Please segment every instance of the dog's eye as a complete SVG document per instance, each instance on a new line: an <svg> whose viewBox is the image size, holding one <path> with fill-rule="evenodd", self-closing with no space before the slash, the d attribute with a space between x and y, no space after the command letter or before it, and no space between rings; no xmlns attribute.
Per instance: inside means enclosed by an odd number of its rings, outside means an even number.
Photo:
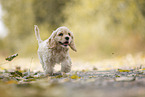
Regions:
<svg viewBox="0 0 145 97"><path fill-rule="evenodd" d="M70 33L67 34L70 36Z"/></svg>
<svg viewBox="0 0 145 97"><path fill-rule="evenodd" d="M63 33L60 33L59 36L63 36Z"/></svg>

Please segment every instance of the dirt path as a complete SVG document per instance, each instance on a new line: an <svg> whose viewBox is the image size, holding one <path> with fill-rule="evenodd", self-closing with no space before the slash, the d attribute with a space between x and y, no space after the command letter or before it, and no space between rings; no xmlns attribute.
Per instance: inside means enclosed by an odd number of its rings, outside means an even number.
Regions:
<svg viewBox="0 0 145 97"><path fill-rule="evenodd" d="M10 74L9 73L1 74L0 91L0 95L1 93L3 97L17 97L15 96L24 97L74 97L145 97L145 73L143 69L143 71L133 70L124 71L118 70L103 71L99 71L93 70L95 71L72 71L71 73L53 76L44 77L42 72L36 73L31 73L31 76L35 76L33 77L35 78L31 77L20 76L19 75L19 81L15 81L18 76L13 77L9 75L7 75L7 77L12 78L8 80L8 78L6 79L6 74ZM29 79L36 79L34 80L28 80ZM24 81L26 78L27 80L28 81ZM20 80L20 79L24 79L22 80Z"/></svg>
<svg viewBox="0 0 145 97"><path fill-rule="evenodd" d="M66 74L62 72L62 75L49 76L45 77L42 72L44 72L43 71L39 62L40 61L36 59L38 58L33 58L21 59L14 60L11 62L6 63L8 64L1 65L0 70L0 97L145 97L145 57L139 56L134 57L130 55L125 56L127 57L113 59L109 60L105 60L93 63L89 63L78 61L73 61L72 71L71 72ZM60 70L60 65L57 65L55 68L56 72ZM6 61L1 61L2 64ZM15 69L17 68L16 67L22 67L20 68ZM31 72L28 71L30 70Z"/></svg>

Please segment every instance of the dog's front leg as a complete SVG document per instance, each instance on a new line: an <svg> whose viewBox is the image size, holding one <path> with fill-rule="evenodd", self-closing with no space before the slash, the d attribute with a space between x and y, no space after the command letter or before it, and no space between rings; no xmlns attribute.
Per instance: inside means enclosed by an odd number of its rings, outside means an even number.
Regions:
<svg viewBox="0 0 145 97"><path fill-rule="evenodd" d="M46 76L47 75L53 75L54 67L54 63L50 62L47 60L45 62L44 60L44 65L43 68Z"/></svg>
<svg viewBox="0 0 145 97"><path fill-rule="evenodd" d="M53 75L53 69L54 67L50 65L52 64L47 64L46 68L44 69L45 73L45 75L49 74L47 75Z"/></svg>
<svg viewBox="0 0 145 97"><path fill-rule="evenodd" d="M61 62L61 72L65 72L66 73L71 71L71 59L67 60L65 60Z"/></svg>

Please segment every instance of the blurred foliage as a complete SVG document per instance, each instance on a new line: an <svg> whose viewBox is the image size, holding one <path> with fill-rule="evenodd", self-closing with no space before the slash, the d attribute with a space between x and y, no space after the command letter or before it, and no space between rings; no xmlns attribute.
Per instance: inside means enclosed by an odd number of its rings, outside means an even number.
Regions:
<svg viewBox="0 0 145 97"><path fill-rule="evenodd" d="M25 55L32 54L36 53L37 47L37 41L35 37L33 29L33 25L36 24L40 27L40 32L45 32L41 34L42 39L48 38L52 31L58 27L64 25L68 27L74 33L75 37L75 42L77 46L78 52L74 57L80 56L88 58L94 58L94 56L100 57L107 56L122 55L128 53L144 52L145 46L144 44L145 40L145 0L106 0L108 1L99 0L44 0L1 0L2 6L4 11L4 15L3 19L5 24L9 30L9 34L1 43L6 53L7 51L14 52L19 51Z"/></svg>
<svg viewBox="0 0 145 97"><path fill-rule="evenodd" d="M115 55L119 54L119 55L127 53L138 52L143 51L145 46L144 47L145 37L145 26L144 28L145 22L145 9L145 1L143 0L113 0L108 0L104 2L103 0L79 0L81 1L74 0L74 1L73 5L72 3L68 4L65 11L64 12L67 16L68 18L65 23L67 25L72 28L75 33L78 48L81 53L80 55L83 55L88 58L88 56L92 57L95 57L91 55L102 56L109 56L113 54Z"/></svg>
<svg viewBox="0 0 145 97"><path fill-rule="evenodd" d="M37 41L36 41L33 29L33 26L36 24L40 26L46 32L48 32L48 28L51 32L50 33L46 33L41 37L48 38L49 34L51 34L51 33L53 28L53 30L60 26L64 21L64 17L61 13L61 11L64 7L67 0L40 0L1 0L2 7L4 12L3 20L6 26L9 30L9 34L8 35L3 42L3 43L0 42L2 44L3 44L4 51L2 52L8 53L12 53L20 51L22 53L26 55L25 53L29 54L27 55L34 53L32 52L36 52L37 46L36 48ZM41 31L43 31L42 29Z"/></svg>
<svg viewBox="0 0 145 97"><path fill-rule="evenodd" d="M65 19L64 15L62 14L61 14L63 9L65 6L65 4L69 1L67 0L44 0L42 1L38 0L34 0L33 6L35 18L37 22L37 24L41 25L45 25L46 23L46 26L49 26L49 30L51 28L55 29L53 28L56 28L62 24L60 23L63 23Z"/></svg>
<svg viewBox="0 0 145 97"><path fill-rule="evenodd" d="M27 41L29 37L27 36L32 36L33 33L30 32L32 32L32 28L34 24L34 15L31 13L33 13L32 4L31 5L32 0L12 0L14 1L10 0L1 0L2 5L4 12L3 20L5 24L9 30L9 33L4 42L4 44L7 44L5 48L6 50L7 51L14 52L21 48L23 48L24 44L27 44L25 43L29 41Z"/></svg>

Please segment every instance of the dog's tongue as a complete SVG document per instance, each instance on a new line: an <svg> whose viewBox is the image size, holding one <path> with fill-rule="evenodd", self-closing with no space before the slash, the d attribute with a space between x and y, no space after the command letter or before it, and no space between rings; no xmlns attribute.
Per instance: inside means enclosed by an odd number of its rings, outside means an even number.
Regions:
<svg viewBox="0 0 145 97"><path fill-rule="evenodd" d="M68 43L64 43L64 45L68 45Z"/></svg>
<svg viewBox="0 0 145 97"><path fill-rule="evenodd" d="M64 42L66 43L62 44L67 46L68 44L68 42Z"/></svg>

